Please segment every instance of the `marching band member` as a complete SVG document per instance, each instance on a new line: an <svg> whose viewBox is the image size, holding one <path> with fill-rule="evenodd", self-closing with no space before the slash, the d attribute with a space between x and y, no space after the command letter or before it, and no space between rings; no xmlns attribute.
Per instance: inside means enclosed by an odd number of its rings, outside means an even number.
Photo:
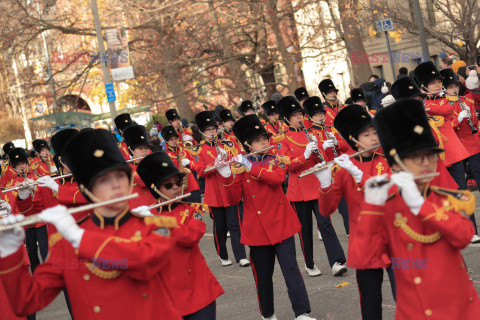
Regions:
<svg viewBox="0 0 480 320"><path fill-rule="evenodd" d="M192 130L189 128L184 128L182 124L181 119L176 109L170 109L166 111L165 115L170 124L174 127L177 132L179 136L179 143L183 144L184 142L189 141L193 143Z"/></svg>
<svg viewBox="0 0 480 320"><path fill-rule="evenodd" d="M31 160L29 165L31 172L39 176L50 176L59 172L55 165L52 159L52 155L49 147L48 142L42 139L38 139L33 141L34 152L36 156Z"/></svg>
<svg viewBox="0 0 480 320"><path fill-rule="evenodd" d="M326 117L325 121L326 125L333 126L333 122L336 115L343 107L337 97L338 90L333 83L331 79L324 79L319 83L318 88L322 95L325 100L324 104L326 112Z"/></svg>
<svg viewBox="0 0 480 320"><path fill-rule="evenodd" d="M167 145L167 149L165 151L170 157L177 168L182 172L187 173L183 186L185 188L184 192L193 194L183 201L187 202L201 203L201 195L199 186L191 169L193 167L192 163L193 159L192 155L179 145L179 136L177 132L173 126L169 125L163 128L161 133Z"/></svg>
<svg viewBox="0 0 480 320"><path fill-rule="evenodd" d="M50 237L50 253L47 260L30 275L23 261L21 246L25 237L21 227L0 232L0 278L5 288L10 304L17 315L31 314L47 306L58 294L62 288L67 288L75 319L152 319L160 316L166 319L181 319L174 307L161 275L169 261L172 245L169 228L176 226L176 221L163 217L136 218L129 210L128 201L123 201L97 208L89 218L78 224L62 205L44 210L39 216L42 221L53 224L59 232ZM62 154L62 158L71 170L84 196L91 202L100 202L128 195L131 191L131 168L126 162L112 137L111 133L101 128L79 133L69 140ZM5 222L12 223L22 220L23 215L14 215Z"/></svg>
<svg viewBox="0 0 480 320"><path fill-rule="evenodd" d="M1 167L2 170L1 175L0 182L0 186L1 188L5 188L6 184L10 182L16 175L16 174L15 170L11 167L10 163L8 160L8 152L15 148L14 144L11 142L7 142L7 143L3 145L2 149L4 153L3 158L4 160Z"/></svg>
<svg viewBox="0 0 480 320"><path fill-rule="evenodd" d="M387 175L370 178L365 185L365 198L357 231L358 240L355 244L364 252L359 261L367 268L384 259L382 254L387 251L392 261L397 287L397 298L396 319L476 319L480 313L480 300L468 273L461 251L469 244L474 232L473 224L460 212L471 214L475 207L475 198L470 192L441 188L430 184L431 178L415 179L416 176L435 172L438 153L442 151L437 145L432 135L422 103L415 100L402 100L378 111L373 121L388 162L396 173L386 180Z"/></svg>
<svg viewBox="0 0 480 320"><path fill-rule="evenodd" d="M240 105L237 110L240 115L243 116L251 114L256 114L255 108L254 107L252 101L248 100L244 100Z"/></svg>
<svg viewBox="0 0 480 320"><path fill-rule="evenodd" d="M302 129L305 111L294 97L288 96L281 99L277 105L278 110L289 124L289 128L282 143L281 154L287 156L291 159L291 163L286 167L289 174L289 186L287 192L287 199L294 205L297 214L302 225L302 229L299 235L300 237L302 249L305 260L305 269L310 276L319 276L321 272L314 263L313 258L312 210L317 220L317 225L320 230L325 248L332 271L335 276L339 276L347 271L347 268L343 265L346 261L344 253L330 220L320 214L318 206L318 200L319 196L318 192L319 184L317 179L311 176L300 179L299 174L309 168L321 161L316 153L316 149L321 154L319 150L318 141L316 141L306 134Z"/></svg>
<svg viewBox="0 0 480 320"><path fill-rule="evenodd" d="M446 94L445 98L448 102L448 104L453 105L453 112L455 116L452 122L456 133L462 143L469 154L469 157L465 160L467 161L473 176L477 183L480 183L480 139L477 133L479 124L477 116L474 107L473 101L459 96L459 84L458 75L454 73L452 69L445 69L440 71L440 73L443 77L443 84ZM472 238L472 243L480 243L480 238L477 230L475 227L475 234ZM476 227L476 222L473 213L470 218Z"/></svg>
<svg viewBox="0 0 480 320"><path fill-rule="evenodd" d="M347 260L348 266L352 268L357 268L357 256L362 254L361 252L355 253L353 244L356 240L356 231L360 215L361 208L359 204L363 201L364 196L363 191L365 181L372 176L376 176L391 172L388 164L383 155L371 150L351 159L346 154L335 159L335 169L331 165L325 169L315 173L320 183L320 196L319 200L320 212L324 215L329 216L335 211L340 201L344 196L348 205L351 231L349 239L349 244ZM371 116L363 106L357 105L349 105L342 109L335 118L335 127L355 151L362 151L380 144L374 128ZM386 263L367 270L357 270L356 275L360 296L362 319L382 319L382 296L383 268L387 268L390 264ZM387 269L394 296L395 294L393 273L391 269Z"/></svg>
<svg viewBox="0 0 480 320"><path fill-rule="evenodd" d="M286 177L286 166L289 162L288 157L268 154L266 153L248 157L240 155L233 158L238 166L233 170L236 174L234 178L228 164L221 169L226 171L226 189L230 196L234 198L241 192L244 200L244 217L242 225L242 243L250 247L250 259L257 290L258 298L262 319L276 320L274 309L273 275L276 256L277 257L287 286L291 303L297 320L307 320L315 319L308 316L311 310L307 292L296 259L294 235L301 231L301 225L282 188L282 184ZM266 131L256 115L247 115L236 122L233 130L247 152L255 152L266 148L270 145L269 140L271 134Z"/></svg>
<svg viewBox="0 0 480 320"><path fill-rule="evenodd" d="M232 129L235 121L235 119L232 114L230 110L226 109L219 111L219 116L223 124L223 129L222 134L223 140L227 140L233 142L236 150L237 150L237 153L243 153L244 151L242 147L235 136Z"/></svg>
<svg viewBox="0 0 480 320"><path fill-rule="evenodd" d="M270 142L276 149L274 153L279 151L281 147L281 142L285 137L285 133L288 129L287 125L279 120L280 115L276 107L276 103L272 100L269 100L262 104L262 107L267 117L268 121L264 126L267 132L271 133Z"/></svg>
<svg viewBox="0 0 480 320"><path fill-rule="evenodd" d="M130 158L130 154L128 150L128 148L123 138L123 131L128 127L134 124L130 114L126 113L125 113L118 115L114 120L114 122L117 128L119 133L122 137L122 140L118 142L118 146L125 160L129 160Z"/></svg>
<svg viewBox="0 0 480 320"><path fill-rule="evenodd" d="M236 155L236 151L231 141L226 141L218 140L217 133L218 127L213 112L209 111L202 111L195 116L195 122L205 138L202 143L193 147L191 152L194 157L193 169L198 173L198 175L205 178L205 186L204 203L209 206L211 215L213 219L214 231L214 241L218 256L223 266L231 265L232 263L228 258L228 254L226 246L227 232L230 231L233 252L236 260L243 268L251 264L246 258L245 246L240 241L239 211L237 204L241 201L240 196L233 200L229 199L227 194L223 185L223 181L218 170L213 170L209 172L205 172L206 169L217 164L223 160Z"/></svg>
<svg viewBox="0 0 480 320"><path fill-rule="evenodd" d="M179 225L171 231L171 239L174 244L170 261L165 270L162 277L173 301L175 307L185 320L216 320L216 299L225 292L209 268L202 254L198 245L206 230L206 225L203 219L203 209L208 210L208 206L198 203L191 203L175 202L156 209L155 215L174 217ZM173 199L182 195L184 190L183 184L185 173L180 171L169 156L163 152L156 152L142 159L137 169L139 175L148 187L151 193L160 203ZM149 213L148 208L143 211Z"/></svg>

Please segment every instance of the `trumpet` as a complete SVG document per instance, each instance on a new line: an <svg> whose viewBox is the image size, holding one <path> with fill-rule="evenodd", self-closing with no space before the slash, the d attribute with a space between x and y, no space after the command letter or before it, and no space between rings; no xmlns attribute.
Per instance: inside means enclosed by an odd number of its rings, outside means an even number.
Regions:
<svg viewBox="0 0 480 320"><path fill-rule="evenodd" d="M330 165L334 163L334 160L327 162L326 164L320 167L314 168L316 167L313 167L302 172L299 176L299 178L301 178L314 173L318 171L322 170L326 168ZM376 145L361 151L359 151L347 157L352 158L361 155L362 153L377 149L378 148L382 145L378 144Z"/></svg>
<svg viewBox="0 0 480 320"><path fill-rule="evenodd" d="M432 178L440 175L440 173L436 172L434 173L432 173L414 176L414 180L420 180L428 178ZM372 187L380 187L390 182L391 180L390 178L386 178L386 179L380 181L376 181L371 184Z"/></svg>
<svg viewBox="0 0 480 320"><path fill-rule="evenodd" d="M24 184L19 184L13 187L2 190L2 193L5 193L15 191L24 188L35 186L39 184L41 184L37 181L33 181L32 183ZM71 172L70 174L61 175L59 176L53 177L54 180L56 180L64 178L72 177L72 176ZM136 161L137 160L143 159L145 157L137 157L139 158L130 159L126 161L127 163ZM26 173L24 177L25 179L26 177Z"/></svg>
<svg viewBox="0 0 480 320"><path fill-rule="evenodd" d="M94 209L129 200L138 197L138 193L134 193L129 195L109 200L101 202L95 203L90 204L74 208L67 209L67 214L74 214L79 212L88 211ZM14 229L14 228L27 226L35 224L42 221L41 220L38 213L34 215L28 216L23 220L16 223L11 224L7 225L0 223L0 232Z"/></svg>
<svg viewBox="0 0 480 320"><path fill-rule="evenodd" d="M182 130L181 130L182 128L181 127L178 131L179 134L183 142L183 147L187 149L189 149L193 147L193 142L191 141L184 141L184 135Z"/></svg>
<svg viewBox="0 0 480 320"><path fill-rule="evenodd" d="M206 173L207 173L229 164L236 161L233 160L231 159L222 164L223 165L213 166L208 168L203 171ZM272 145L268 147L245 155L245 157L247 157L261 153L263 153L275 147Z"/></svg>

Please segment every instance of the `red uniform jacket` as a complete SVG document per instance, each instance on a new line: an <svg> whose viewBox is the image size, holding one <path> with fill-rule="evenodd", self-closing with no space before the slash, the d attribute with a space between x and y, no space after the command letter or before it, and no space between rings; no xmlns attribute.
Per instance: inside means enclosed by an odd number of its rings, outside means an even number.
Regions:
<svg viewBox="0 0 480 320"><path fill-rule="evenodd" d="M322 145L324 141L329 140L325 132L321 126L314 124L308 130L312 132L317 136L317 140L319 141L319 145ZM336 139L338 144L336 148L337 155L341 155L342 153L346 153L351 149L348 144L338 133L334 133ZM334 160L335 156L332 148L328 148L324 150L325 156L325 161L329 161ZM332 134L332 130L326 130Z"/></svg>
<svg viewBox="0 0 480 320"><path fill-rule="evenodd" d="M165 267L168 263L173 244L169 236L168 224L173 225L172 221L161 221L160 217L139 218L132 215L127 210L115 218L105 219L95 214L80 225L85 230L78 251L58 233L49 236L49 255L46 261L39 265L32 277L23 261L23 251L19 249L16 253L0 260L0 276L11 304L16 314L25 315L34 313L44 308L65 288L68 292L74 317L79 320L106 319L157 319L159 316L164 319L181 319L175 309L162 277Z"/></svg>
<svg viewBox="0 0 480 320"><path fill-rule="evenodd" d="M83 195L80 191L77 183L73 181L73 177L69 179L62 179L59 181L59 188L57 196L59 204L63 205L69 208L72 207L76 207L80 205L84 205L89 203L87 199Z"/></svg>
<svg viewBox="0 0 480 320"><path fill-rule="evenodd" d="M286 168L290 160L284 156L267 155L262 158L253 156L248 158L252 163L252 169L248 172L241 167L233 170L236 174L235 178L232 176L226 179L225 187L231 197L236 198L240 193L243 197L244 209L243 221L241 225L241 243L252 246L274 245L300 232L301 226L296 214L284 193L282 188L282 184L286 177Z"/></svg>
<svg viewBox="0 0 480 320"><path fill-rule="evenodd" d="M5 188L8 183L17 175L17 173L6 161L6 165L2 164L2 171L0 181L0 186L1 188Z"/></svg>
<svg viewBox="0 0 480 320"><path fill-rule="evenodd" d="M130 162L129 164L132 169L132 173L134 178L134 181L132 193L138 193L139 197L129 200L129 206L134 209L140 206L151 205L157 203L157 201L145 185L143 181L137 173L137 164Z"/></svg>
<svg viewBox="0 0 480 320"><path fill-rule="evenodd" d="M123 139L118 144L118 146L125 160L130 160L131 158L130 151L129 153L128 147Z"/></svg>
<svg viewBox="0 0 480 320"><path fill-rule="evenodd" d="M282 143L280 153L290 158L291 161L287 168L289 175L289 183L287 193L287 198L290 202L297 201L308 201L318 199L319 195L318 191L320 186L316 176L310 175L300 178L298 177L303 171L312 167L316 164L320 162L318 156L314 153L310 156L308 160L305 159L304 152L308 142L306 135L304 131L295 129L291 127L285 134L285 138ZM319 148L323 154L323 150L320 145Z"/></svg>
<svg viewBox="0 0 480 320"><path fill-rule="evenodd" d="M204 203L211 207L226 207L238 204L240 201L240 196L233 201L229 198L225 189L223 186L223 180L221 175L215 170L205 173L204 170L214 165L214 162L217 157L217 152L215 147L212 142L204 141L202 143L193 147L191 152L194 157L193 168L198 174L200 176L205 178L205 184ZM229 158L236 155L236 151L232 142L230 141L218 141L219 147L223 148L226 151Z"/></svg>
<svg viewBox="0 0 480 320"><path fill-rule="evenodd" d="M279 153L282 146L282 144L281 144L285 137L285 133L288 129L288 127L285 123L278 121L274 124L270 122L266 122L264 126L267 132L271 133L272 135L270 138L270 144L274 146L273 150L272 148L270 152L270 153L274 154Z"/></svg>
<svg viewBox="0 0 480 320"><path fill-rule="evenodd" d="M47 162L43 161L40 157L35 157L30 161L29 168L30 172L38 176L44 176L51 175L50 167L55 166L54 162L51 160Z"/></svg>
<svg viewBox="0 0 480 320"><path fill-rule="evenodd" d="M323 103L323 105L326 111L326 117L325 121L324 121L326 125L333 126L334 119L339 111L345 106L341 105L338 101L336 103L332 104L331 103L326 101L326 102Z"/></svg>
<svg viewBox="0 0 480 320"><path fill-rule="evenodd" d="M480 139L478 134L472 134L472 130L469 124L468 119L464 119L460 124L458 121L458 117L459 113L463 111L459 101L452 101L454 104L454 111L453 109L454 116L453 123L455 131L466 149L469 153L470 157L480 152ZM460 97L460 101L470 110L471 120L475 128L478 130L479 122L472 102Z"/></svg>
<svg viewBox="0 0 480 320"><path fill-rule="evenodd" d="M225 292L209 268L202 254L198 245L206 230L206 225L203 221L203 206L208 212L208 207L198 203L175 203L169 209L166 205L158 214L176 218L178 224L177 228L173 229L171 235L174 244L169 264L166 267L162 275L175 307L182 316L188 315L198 311L210 304Z"/></svg>
<svg viewBox="0 0 480 320"><path fill-rule="evenodd" d="M188 152L186 151L182 148L176 147L178 148L167 147L166 153L167 153L172 160L176 167L179 168L179 164L180 152L182 153L182 158L190 160L190 165L186 168L191 168L194 160L192 155ZM188 174L188 185L184 192L187 193L194 191L199 190L199 187L194 175L192 171L190 170Z"/></svg>
<svg viewBox="0 0 480 320"><path fill-rule="evenodd" d="M354 258L358 255L352 253L355 247L351 244L356 240L356 231L358 224L361 209L360 205L363 201L364 197L364 182L371 177L391 172L390 168L387 161L384 157L374 153L372 157L368 158L356 157L351 160L363 173L362 180L358 184L348 171L343 168L336 166L332 169L332 184L329 188L325 189L320 188L319 209L322 215L328 216L335 212L342 197L344 196L349 210L349 222L350 230L348 252L347 262L349 267L356 268L357 263ZM389 266L385 264L382 266L377 266L377 268ZM357 248L360 250L363 248Z"/></svg>
<svg viewBox="0 0 480 320"><path fill-rule="evenodd" d="M237 154L244 154L245 152L245 151L242 145L238 140L234 134L233 131L225 131L223 134L226 140L231 141L234 145L235 148L237 152Z"/></svg>
<svg viewBox="0 0 480 320"><path fill-rule="evenodd" d="M439 189L432 187L425 193L426 199L417 217L412 213L400 194L392 187L393 192L385 206L377 206L364 203L362 207L361 218L357 234L363 241L357 241L355 245L361 246L364 253L360 260L365 268L375 267L379 254L386 251L391 259L397 286L397 300L396 319L477 319L480 312L480 300L469 276L461 252L470 242L474 229L471 221L453 208L453 202L458 201L456 197L447 197L444 192L455 192L459 198L470 199L474 209L474 199L472 194L467 192L458 193L457 190Z"/></svg>
<svg viewBox="0 0 480 320"><path fill-rule="evenodd" d="M429 98L433 100L426 100L425 104L425 108L430 110L426 112L431 115L443 117L443 119L438 119L444 123L437 127L440 134L439 148L440 147L445 149L445 159L442 159L447 167L470 156L458 137L453 128L454 114L453 109L453 105L449 104L447 99L443 98L436 98L438 99Z"/></svg>

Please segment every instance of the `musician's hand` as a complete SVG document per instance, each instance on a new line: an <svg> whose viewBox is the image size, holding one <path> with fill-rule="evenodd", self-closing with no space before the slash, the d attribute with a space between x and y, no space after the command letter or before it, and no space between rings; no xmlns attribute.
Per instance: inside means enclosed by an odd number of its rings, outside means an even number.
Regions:
<svg viewBox="0 0 480 320"><path fill-rule="evenodd" d="M468 110L464 110L460 112L458 116L458 122L461 123L462 121L470 116L470 112Z"/></svg>
<svg viewBox="0 0 480 320"><path fill-rule="evenodd" d="M36 189L36 186L31 184L34 182L34 181L30 179L27 178L26 180L18 184L22 187L18 190L18 196L20 200L24 200L27 199L32 193L32 199L33 197L33 193Z"/></svg>
<svg viewBox="0 0 480 320"><path fill-rule="evenodd" d="M42 187L47 187L54 191L54 192L58 193L59 189L59 186L53 178L49 176L44 176L36 180L39 182L39 186Z"/></svg>
<svg viewBox="0 0 480 320"><path fill-rule="evenodd" d="M50 173L58 173L58 170L56 166L51 166L50 169Z"/></svg>
<svg viewBox="0 0 480 320"><path fill-rule="evenodd" d="M4 258L16 252L23 244L25 237L25 233L23 227L17 227L10 230L0 232L0 257ZM22 221L25 217L21 214L16 215L10 215L2 219L1 222L4 225L10 225Z"/></svg>
<svg viewBox="0 0 480 320"><path fill-rule="evenodd" d="M391 179L395 185L397 185L400 192L405 202L409 207L411 211L414 215L418 215L419 212L425 200L418 189L414 179L414 177L411 173L403 172L392 174Z"/></svg>
<svg viewBox="0 0 480 320"><path fill-rule="evenodd" d="M182 162L182 166L186 167L187 166L190 164L190 160L186 158L183 158L181 162Z"/></svg>
<svg viewBox="0 0 480 320"><path fill-rule="evenodd" d="M222 177L227 178L231 176L231 173L230 164L224 161L220 158L219 157L215 160L214 165L216 168L217 166L217 171Z"/></svg>
<svg viewBox="0 0 480 320"><path fill-rule="evenodd" d="M322 145L324 150L325 150L329 148L335 148L335 145L333 141L331 140L325 140Z"/></svg>
<svg viewBox="0 0 480 320"><path fill-rule="evenodd" d="M317 146L317 142L311 142L307 144L304 154L305 158L306 159L308 160L314 151L318 148Z"/></svg>
<svg viewBox="0 0 480 320"><path fill-rule="evenodd" d="M329 140L333 142L335 146L338 146L338 142L337 139L333 133L327 132L328 141Z"/></svg>
<svg viewBox="0 0 480 320"><path fill-rule="evenodd" d="M356 166L353 163L350 159L348 155L344 154L334 159L334 162L340 166L341 167L345 169L350 173L357 183L361 182L363 176L363 172Z"/></svg>
<svg viewBox="0 0 480 320"><path fill-rule="evenodd" d="M133 212L141 216L147 217L148 216L154 216L150 211L148 206L140 206L136 208L131 210Z"/></svg>
<svg viewBox="0 0 480 320"><path fill-rule="evenodd" d="M249 172L251 170L252 164L243 154L240 154L232 158L232 160L246 168Z"/></svg>
<svg viewBox="0 0 480 320"><path fill-rule="evenodd" d="M331 171L334 164L330 164L329 166L321 170L314 173L321 185L321 188L324 189L330 187L332 180L332 175ZM317 168L321 167L325 165L325 162L323 162L318 164L313 167L314 169Z"/></svg>
<svg viewBox="0 0 480 320"><path fill-rule="evenodd" d="M183 135L182 137L183 141L193 141L193 137L189 135Z"/></svg>
<svg viewBox="0 0 480 320"><path fill-rule="evenodd" d="M317 143L318 143L318 141L315 135L313 134L309 134L310 140L311 141Z"/></svg>
<svg viewBox="0 0 480 320"><path fill-rule="evenodd" d="M218 149L218 153L217 158L224 159L228 158L227 157L227 152L223 149L219 147Z"/></svg>
<svg viewBox="0 0 480 320"><path fill-rule="evenodd" d="M387 183L376 186L374 185L383 181L387 178L388 174L384 174L379 176L375 176L368 179L365 184L364 195L365 202L373 205L384 206L386 201L388 198L388 192L390 188L393 184L392 181L388 181Z"/></svg>
<svg viewBox="0 0 480 320"><path fill-rule="evenodd" d="M8 202L4 200L0 200L0 207L3 212L4 210L6 214L3 215L9 215L11 213L12 209L12 208Z"/></svg>
<svg viewBox="0 0 480 320"><path fill-rule="evenodd" d="M79 227L76 222L72 215L67 212L67 208L65 206L57 205L57 206L48 208L44 210L39 214L39 218L44 222L49 223L54 225L58 232L62 234L65 239L70 242L75 249L78 249L85 230Z"/></svg>

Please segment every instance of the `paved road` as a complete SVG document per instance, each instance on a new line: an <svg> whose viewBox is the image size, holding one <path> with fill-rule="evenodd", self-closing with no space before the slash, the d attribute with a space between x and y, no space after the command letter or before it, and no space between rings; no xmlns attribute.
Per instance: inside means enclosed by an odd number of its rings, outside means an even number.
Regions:
<svg viewBox="0 0 480 320"><path fill-rule="evenodd" d="M340 277L333 277L327 260L323 243L316 239L315 244L315 262L324 274L318 277L310 278L304 271L304 277L309 296L312 309L312 315L319 320L340 320L361 319L358 294L354 270L349 269L347 273ZM225 290L227 292L217 300L217 319L261 320L259 312L253 276L250 268L242 268L237 265L222 267L214 250L211 219L207 219L208 227L206 236L200 241L200 246L208 264ZM279 320L294 319L294 315L289 301L285 284L278 263L275 268L274 278L275 298L275 313ZM468 246L463 252L477 291L480 292L480 244ZM70 319L62 293L52 304L36 316L38 320L52 319L59 320L65 320ZM383 288L383 315L386 320L394 319L395 305L390 289L388 278L385 273ZM332 216L332 220L344 250L347 250L347 238L340 214L336 213ZM296 241L299 266L303 270L304 262L297 237ZM479 198L477 192L477 221L480 221ZM350 284L341 288L336 286L346 281ZM233 256L229 247L230 256Z"/></svg>

